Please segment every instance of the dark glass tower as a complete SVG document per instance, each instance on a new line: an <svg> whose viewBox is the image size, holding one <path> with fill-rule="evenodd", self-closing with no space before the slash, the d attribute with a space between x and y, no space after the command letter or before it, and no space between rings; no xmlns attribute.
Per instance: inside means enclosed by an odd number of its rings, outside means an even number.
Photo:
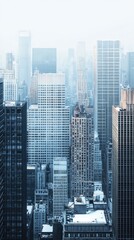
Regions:
<svg viewBox="0 0 134 240"><path fill-rule="evenodd" d="M113 107L112 137L113 139L113 165L112 169L113 175L113 217L113 228L114 236L116 240L134 240L134 209L133 205L134 197L134 90L128 89L126 90L122 90L121 97L121 103L119 107Z"/></svg>
<svg viewBox="0 0 134 240"><path fill-rule="evenodd" d="M4 170L5 175L4 180L4 220L5 234L4 239L8 240L9 239L11 240L26 239L26 188L27 158L26 146L27 140L27 106L25 102L4 102L4 114L5 115L4 128Z"/></svg>
<svg viewBox="0 0 134 240"><path fill-rule="evenodd" d="M95 85L97 95L95 98L97 110L97 130L100 142L100 146L102 153L102 170L103 190L106 195L106 187L107 169L105 155L107 153L105 153L108 141L111 140L112 134L112 105L118 105L119 103L119 98L120 64L120 42L118 41L98 41L97 48L97 80L96 87Z"/></svg>
<svg viewBox="0 0 134 240"><path fill-rule="evenodd" d="M41 73L56 73L56 63L57 59L56 52L56 48L33 48L32 51L32 72L33 74L35 70L38 70L40 74Z"/></svg>
<svg viewBox="0 0 134 240"><path fill-rule="evenodd" d="M0 240L4 239L3 238L3 153L2 155L3 151L3 122L4 118L3 111L3 81L1 77L0 78Z"/></svg>

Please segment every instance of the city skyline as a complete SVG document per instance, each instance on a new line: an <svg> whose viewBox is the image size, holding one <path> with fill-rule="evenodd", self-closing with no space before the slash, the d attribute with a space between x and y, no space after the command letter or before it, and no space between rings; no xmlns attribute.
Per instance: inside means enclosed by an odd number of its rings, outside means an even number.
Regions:
<svg viewBox="0 0 134 240"><path fill-rule="evenodd" d="M132 23L134 19L132 7L133 5L133 0L116 0L108 0L84 0L84 2L81 0L77 1L57 0L58 1L49 0L19 1L14 0L10 1L0 1L0 2L1 9L0 24L1 33L0 31L1 45L0 51L16 51L17 47L18 47L17 42L19 31L28 30L32 33L32 45L35 47L55 47L59 48L72 47L79 41L85 41L89 44L94 44L98 39L110 40L108 39L116 40L120 40L124 46L131 51L133 47L134 33L131 28Z"/></svg>

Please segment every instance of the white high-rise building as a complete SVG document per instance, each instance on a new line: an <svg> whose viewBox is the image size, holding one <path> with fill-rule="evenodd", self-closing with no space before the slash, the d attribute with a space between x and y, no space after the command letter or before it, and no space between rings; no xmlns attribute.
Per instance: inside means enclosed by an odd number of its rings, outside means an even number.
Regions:
<svg viewBox="0 0 134 240"><path fill-rule="evenodd" d="M53 216L60 216L64 210L64 205L68 203L68 177L67 162L67 158L57 157L55 157L53 163Z"/></svg>
<svg viewBox="0 0 134 240"><path fill-rule="evenodd" d="M0 70L0 74L1 73L3 77L4 89L3 88L4 92L3 92L4 94L4 101L16 101L17 99L17 79L15 73L15 71L13 70L9 70L5 69L7 70Z"/></svg>
<svg viewBox="0 0 134 240"><path fill-rule="evenodd" d="M43 164L48 163L52 164L54 157L65 157L69 158L69 137L70 133L69 129L70 123L70 108L65 106L65 83L64 74L52 73L48 73L46 74L38 74L38 105L31 105L28 111L28 159L29 163L36 163L38 162Z"/></svg>

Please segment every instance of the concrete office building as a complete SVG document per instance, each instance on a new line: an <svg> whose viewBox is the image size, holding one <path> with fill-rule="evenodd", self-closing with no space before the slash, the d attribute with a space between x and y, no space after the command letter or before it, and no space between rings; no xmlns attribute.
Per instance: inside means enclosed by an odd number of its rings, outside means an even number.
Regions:
<svg viewBox="0 0 134 240"><path fill-rule="evenodd" d="M41 234L43 224L47 223L46 222L46 204L45 204L41 202L40 203L36 203L35 205L33 217L34 218L33 221L34 219L33 230L34 236L34 240L39 239L39 234Z"/></svg>
<svg viewBox="0 0 134 240"><path fill-rule="evenodd" d="M78 196L82 194L87 197L92 196L93 192L93 165L94 143L94 132L93 113L91 108L87 111L83 112L80 110L78 106L75 108L74 115L71 121L71 196L74 197Z"/></svg>
<svg viewBox="0 0 134 240"><path fill-rule="evenodd" d="M121 94L121 101L119 106L113 106L112 132L113 150L113 161L112 159L113 165L112 169L113 177L113 190L112 201L113 205L112 207L113 211L112 215L113 219L113 227L114 239L119 240L132 240L134 237L134 209L133 205L134 193L134 189L133 185L134 181L134 126L134 89L122 89Z"/></svg>
<svg viewBox="0 0 134 240"><path fill-rule="evenodd" d="M79 196L81 197L74 198L74 202L71 202L71 207L66 210L64 215L63 234L63 240L68 240L73 239L78 240L80 239L85 240L89 239L96 240L101 240L99 239L106 240L112 240L112 227L111 220L107 211L107 210L102 207L103 203L104 204L103 200L100 199L102 198L98 198L97 202L95 202L91 204L86 200L84 196Z"/></svg>

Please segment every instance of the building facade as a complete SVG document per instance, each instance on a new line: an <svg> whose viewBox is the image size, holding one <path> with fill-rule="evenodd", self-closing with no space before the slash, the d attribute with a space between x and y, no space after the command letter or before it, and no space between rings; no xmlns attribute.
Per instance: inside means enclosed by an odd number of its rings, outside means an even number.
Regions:
<svg viewBox="0 0 134 240"><path fill-rule="evenodd" d="M3 126L4 122L4 118L3 105L3 79L1 75L0 78L0 240L3 240L3 215L4 211L3 210L3 191L4 181L3 181L4 179L3 168L4 170L3 165L4 161L3 156L3 146L4 138L3 140L4 134L3 130L4 124Z"/></svg>
<svg viewBox="0 0 134 240"><path fill-rule="evenodd" d="M3 74L4 80L4 101L16 101L17 99L17 80L15 75L15 71L13 70L5 70Z"/></svg>
<svg viewBox="0 0 134 240"><path fill-rule="evenodd" d="M58 158L54 158L53 163L53 217L60 216L64 210L64 205L68 203L68 175L67 162L67 158L63 158L59 157L60 158L56 157Z"/></svg>
<svg viewBox="0 0 134 240"><path fill-rule="evenodd" d="M122 89L121 96L121 102L120 106L114 106L113 109L112 130L113 148L113 161L112 159L113 165L112 169L113 177L113 195L112 199L113 207L112 205L113 212L112 214L113 218L112 223L113 221L113 230L114 236L116 240L130 240L134 238L134 210L133 206L134 192L133 186L134 180L134 138L134 89Z"/></svg>
<svg viewBox="0 0 134 240"><path fill-rule="evenodd" d="M106 175L106 170L105 157L104 157L106 149L107 143L111 138L112 136L112 105L118 105L119 103L119 95L120 73L120 42L118 41L98 41L97 46L97 71L96 76L97 80L96 83L96 87L97 89L95 98L97 102L98 103L94 105L97 107L97 128L98 136L100 140L100 148L102 152L102 165L103 173L102 171L103 185L103 189L105 193L106 191L105 187Z"/></svg>
<svg viewBox="0 0 134 240"><path fill-rule="evenodd" d="M87 197L92 196L93 190L93 164L94 142L94 132L93 115L92 111L90 108L89 112L82 113L78 107L75 110L73 118L72 116L71 127L71 196L74 197L79 196L82 194Z"/></svg>
<svg viewBox="0 0 134 240"><path fill-rule="evenodd" d="M38 74L38 105L30 105L28 112L28 159L29 163L40 163L44 164L48 163L53 164L53 157L65 157L69 158L70 134L70 108L65 106L65 83L64 74L47 73L49 74Z"/></svg>
<svg viewBox="0 0 134 240"><path fill-rule="evenodd" d="M27 199L26 195L27 187L26 183L27 165L26 167L27 161L27 106L25 102L4 102L4 118L5 116L4 123L4 158L4 230L5 228L4 235L4 239L11 239L15 240L22 239L26 239L26 203Z"/></svg>

